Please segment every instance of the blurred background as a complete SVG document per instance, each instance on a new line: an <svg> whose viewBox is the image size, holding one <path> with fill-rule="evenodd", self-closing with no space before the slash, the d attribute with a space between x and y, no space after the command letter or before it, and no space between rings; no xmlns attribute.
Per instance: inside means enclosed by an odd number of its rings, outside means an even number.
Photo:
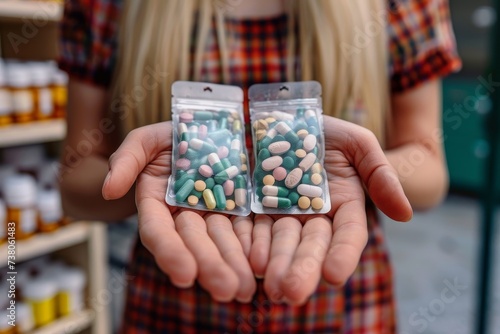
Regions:
<svg viewBox="0 0 500 334"><path fill-rule="evenodd" d="M57 189L58 153L65 148L60 144L65 135L66 75L57 69L57 26L62 14L62 3L57 1L0 0L0 179L2 195L0 202L0 220L5 221L25 211L29 224L16 232L15 258L7 258L15 252L9 242L9 230L6 224L0 224L0 334L13 334L8 324L10 299L16 299L16 318L18 333L109 333L118 325L128 279L124 270L137 232L133 221L106 226L97 222L72 221L62 213ZM492 158L499 156L492 135L497 132L494 116L499 112L493 98L500 81L495 68L494 26L497 19L494 2L487 0L452 0L450 6L460 55L463 61L462 71L445 79L443 83L443 136L450 173L450 192L445 202L435 210L416 214L410 223L402 224L385 219L384 223L394 264L400 333L464 334L469 333L500 333L500 264L500 233L493 225L499 221L494 209L499 201L500 183L490 176ZM74 165L88 148L83 145L74 152ZM7 279L15 275L15 297L11 296L13 287ZM10 101L16 99L19 110L13 110ZM89 134L89 143L99 139Z"/></svg>

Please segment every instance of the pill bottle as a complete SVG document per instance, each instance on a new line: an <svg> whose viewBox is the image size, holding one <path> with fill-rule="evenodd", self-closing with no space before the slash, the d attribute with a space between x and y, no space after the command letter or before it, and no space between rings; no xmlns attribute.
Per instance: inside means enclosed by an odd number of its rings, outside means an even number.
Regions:
<svg viewBox="0 0 500 334"><path fill-rule="evenodd" d="M54 189L50 189L48 190L43 190L39 191L38 202L38 227L41 232L51 232L56 230L60 226L63 216L60 194L58 190Z"/></svg>
<svg viewBox="0 0 500 334"><path fill-rule="evenodd" d="M53 99L51 86L52 76L51 70L47 63L35 62L29 65L32 83L34 102L34 112L36 120L46 120L52 118L53 114Z"/></svg>
<svg viewBox="0 0 500 334"><path fill-rule="evenodd" d="M33 145L26 145L22 146L5 148L3 151L3 161L15 167L18 173L28 174L32 176L36 179L38 179L38 173L40 166L44 164L46 158L45 148L43 144L37 144Z"/></svg>
<svg viewBox="0 0 500 334"><path fill-rule="evenodd" d="M11 176L16 174L16 167L10 164L2 164L4 165L0 165L0 196L4 197L3 196L3 185L6 179Z"/></svg>
<svg viewBox="0 0 500 334"><path fill-rule="evenodd" d="M7 86L7 76L5 68L5 65L0 58L0 126L8 125L12 123L12 108L11 95L10 91Z"/></svg>
<svg viewBox="0 0 500 334"><path fill-rule="evenodd" d="M23 334L32 331L35 327L34 317L33 312L30 306L25 303L19 302L16 305L16 330L17 330L16 334Z"/></svg>
<svg viewBox="0 0 500 334"><path fill-rule="evenodd" d="M12 320L9 317L9 313L7 310L4 310L0 311L0 334L16 334L15 330L16 327L10 325L8 322Z"/></svg>
<svg viewBox="0 0 500 334"><path fill-rule="evenodd" d="M84 307L84 294L86 282L86 276L82 269L75 268L68 268L59 272L58 277L59 291L57 298L58 313L60 316L64 316L82 311Z"/></svg>
<svg viewBox="0 0 500 334"><path fill-rule="evenodd" d="M56 282L44 276L40 276L30 281L31 282L24 287L24 302L30 305L32 311L34 322L36 327L42 326L53 322L56 318L56 296L58 289Z"/></svg>
<svg viewBox="0 0 500 334"><path fill-rule="evenodd" d="M51 89L52 87L53 106L54 110L53 117L56 118L65 118L66 114L67 100L67 94L68 76L66 72L59 70L57 70L52 73L52 82Z"/></svg>
<svg viewBox="0 0 500 334"><path fill-rule="evenodd" d="M5 203L1 198L0 201L0 244L4 243L7 239L7 211Z"/></svg>
<svg viewBox="0 0 500 334"><path fill-rule="evenodd" d="M24 287L28 285L33 278L33 276L31 272L31 268L30 268L23 263L17 266L16 285L16 300L21 300L23 299L23 295Z"/></svg>
<svg viewBox="0 0 500 334"><path fill-rule="evenodd" d="M35 119L34 108L34 95L29 68L25 65L17 63L12 63L7 68L7 79L11 94L13 120L17 123L27 123L31 122Z"/></svg>
<svg viewBox="0 0 500 334"><path fill-rule="evenodd" d="M7 218L8 222L14 222L16 228L15 233L17 239L25 239L33 235L37 229L37 188L35 180L31 176L18 174L8 178L5 182L3 192L5 196L4 198L7 206Z"/></svg>

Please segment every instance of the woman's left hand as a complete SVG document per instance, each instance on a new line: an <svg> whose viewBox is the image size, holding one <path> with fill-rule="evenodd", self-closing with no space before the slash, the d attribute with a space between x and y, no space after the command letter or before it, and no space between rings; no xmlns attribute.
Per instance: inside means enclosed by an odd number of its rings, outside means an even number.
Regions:
<svg viewBox="0 0 500 334"><path fill-rule="evenodd" d="M324 165L328 176L332 210L325 215L276 216L256 215L254 219L253 238L250 256L250 262L255 274L264 278L265 290L272 302L287 302L293 304L302 304L314 293L321 278L337 286L343 285L355 269L368 239L367 222L365 207L365 188L373 201L384 213L395 220L406 221L412 217L412 209L404 193L396 173L387 160L376 138L370 131L348 122L326 116L324 120L325 136L325 158Z"/></svg>

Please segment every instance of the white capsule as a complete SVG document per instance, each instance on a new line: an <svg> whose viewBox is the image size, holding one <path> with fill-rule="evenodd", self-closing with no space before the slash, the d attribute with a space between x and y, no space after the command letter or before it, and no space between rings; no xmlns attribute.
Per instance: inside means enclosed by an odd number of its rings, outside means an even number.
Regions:
<svg viewBox="0 0 500 334"><path fill-rule="evenodd" d="M178 126L178 130L179 136L184 133L188 131L187 125L184 123L179 123Z"/></svg>
<svg viewBox="0 0 500 334"><path fill-rule="evenodd" d="M241 143L239 139L234 139L233 141L232 139L231 146L231 150L236 150L240 151L241 149Z"/></svg>
<svg viewBox="0 0 500 334"><path fill-rule="evenodd" d="M283 158L279 156L274 156L264 160L262 163L262 169L265 171L271 171L280 166L283 162Z"/></svg>
<svg viewBox="0 0 500 334"><path fill-rule="evenodd" d="M272 143L271 143L268 147L269 152L274 155L278 155L282 154L286 152L290 149L291 145L289 142L285 141L280 141Z"/></svg>
<svg viewBox="0 0 500 334"><path fill-rule="evenodd" d="M314 197L321 197L323 192L321 187L317 186L310 185L304 184L300 184L297 188L297 192L302 195L305 196L313 198Z"/></svg>
<svg viewBox="0 0 500 334"><path fill-rule="evenodd" d="M212 166L216 163L219 163L220 161L219 157L218 157L217 153L212 153L208 155L208 161L210 165L211 166Z"/></svg>
<svg viewBox="0 0 500 334"><path fill-rule="evenodd" d="M272 139L277 135L277 132L275 128L271 128L273 129L269 129L266 135L266 137L268 137Z"/></svg>
<svg viewBox="0 0 500 334"><path fill-rule="evenodd" d="M274 128L282 135L284 135L291 131L291 128L284 122L279 122Z"/></svg>
<svg viewBox="0 0 500 334"><path fill-rule="evenodd" d="M235 177L240 174L240 170L236 166L232 166L224 170L227 174L229 179L233 179Z"/></svg>
<svg viewBox="0 0 500 334"><path fill-rule="evenodd" d="M309 152L315 148L317 143L317 139L315 135L311 134L310 134L306 136L303 141L303 149L307 152Z"/></svg>
<svg viewBox="0 0 500 334"><path fill-rule="evenodd" d="M270 116L269 112L259 112L257 113L256 113L252 116L256 119L264 119Z"/></svg>
<svg viewBox="0 0 500 334"><path fill-rule="evenodd" d="M313 153L308 153L302 160L299 164L298 166L303 172L307 172L312 166L316 161L317 158L315 154Z"/></svg>
<svg viewBox="0 0 500 334"><path fill-rule="evenodd" d="M245 189L239 188L238 190L238 188L234 190L235 202L237 206L241 207L245 207L246 205L247 190Z"/></svg>
<svg viewBox="0 0 500 334"><path fill-rule="evenodd" d="M283 120L294 121L294 115L285 112L279 111L272 111L271 114L271 116L278 120Z"/></svg>

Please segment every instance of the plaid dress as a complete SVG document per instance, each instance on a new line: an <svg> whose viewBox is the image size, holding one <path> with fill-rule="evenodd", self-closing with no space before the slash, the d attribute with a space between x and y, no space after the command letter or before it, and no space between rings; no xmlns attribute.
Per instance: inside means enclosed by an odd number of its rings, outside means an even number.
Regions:
<svg viewBox="0 0 500 334"><path fill-rule="evenodd" d="M176 289L158 268L152 255L147 251L138 238L129 266L129 275L136 277L129 285L122 329L124 333L310 333L392 333L396 331L392 273L383 233L374 208L369 204L367 210L369 233L369 240L355 272L343 288L334 288L323 281L305 306L272 305L265 295L262 280L258 280L258 288L252 303L242 304L237 302L217 303L198 285L188 289ZM393 93L403 92L431 79L445 75L460 68L460 61L455 52L454 38L450 25L447 0L394 1L388 1L389 21L387 28L389 37L391 89ZM76 78L105 87L109 85L115 59L117 22L121 7L121 0L76 0L65 2L65 15L62 23L60 66ZM231 40L230 50L231 54L230 70L232 83L247 88L253 83L285 81L285 47L287 31L287 17L283 15L275 18L252 20L228 19L226 23L227 32ZM202 81L221 82L221 71L216 37L211 34L205 56Z"/></svg>

